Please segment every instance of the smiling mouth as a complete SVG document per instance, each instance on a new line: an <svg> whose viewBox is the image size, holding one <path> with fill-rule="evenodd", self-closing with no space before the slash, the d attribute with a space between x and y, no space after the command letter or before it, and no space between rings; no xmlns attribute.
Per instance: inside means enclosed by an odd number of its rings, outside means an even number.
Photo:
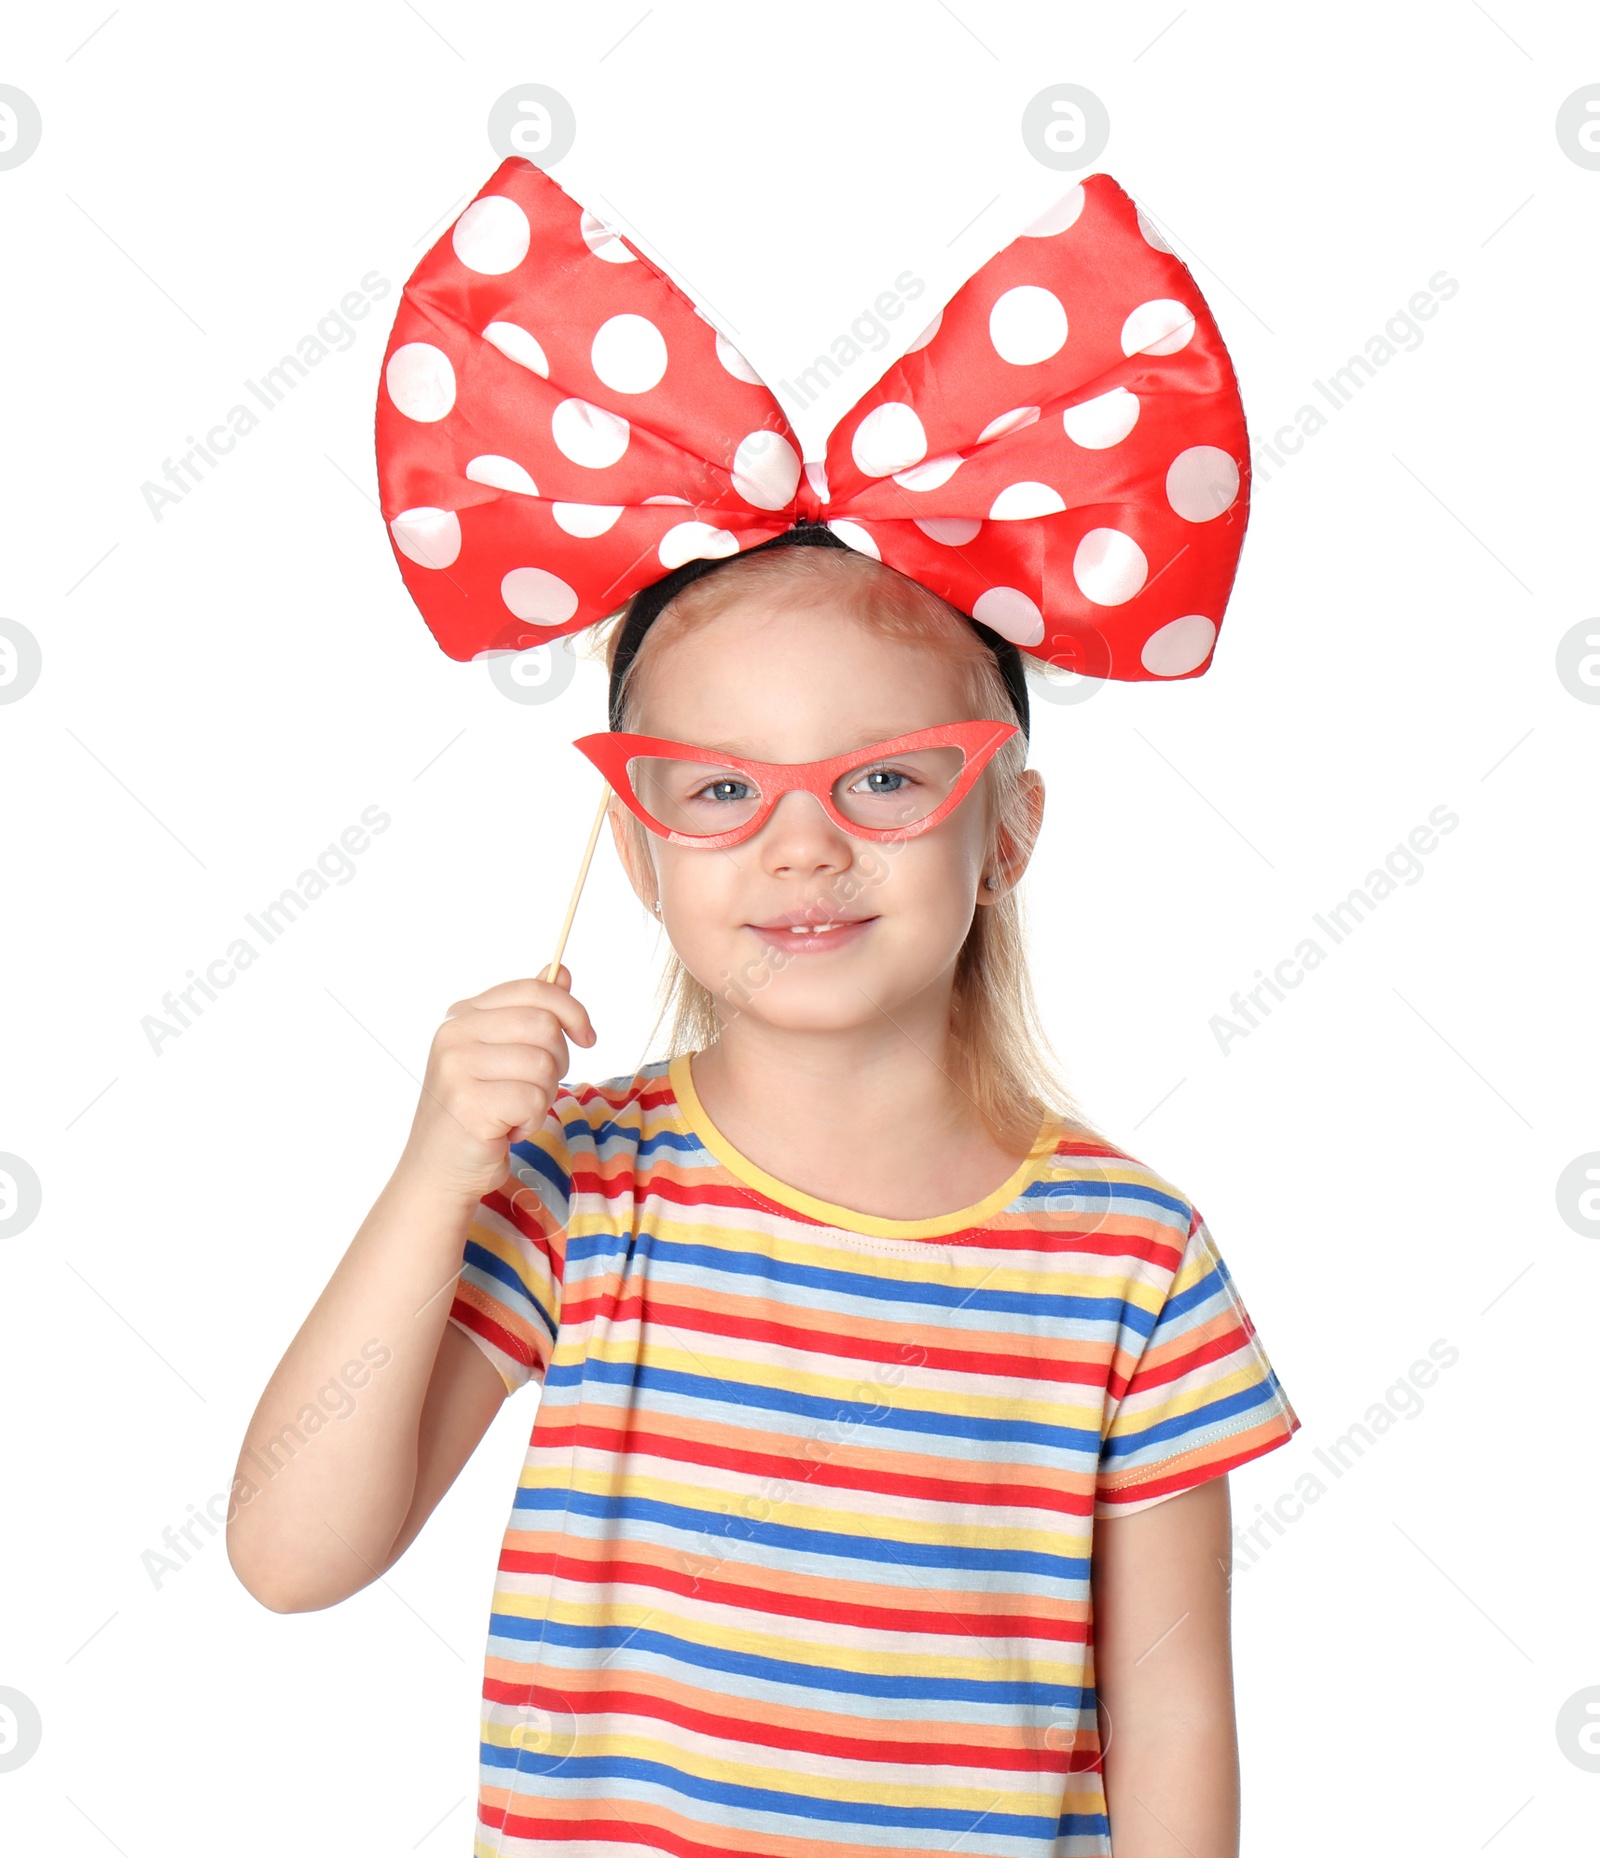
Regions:
<svg viewBox="0 0 1600 1858"><path fill-rule="evenodd" d="M852 940L871 923L879 919L875 916L826 922L791 924L746 924L756 934L770 941L795 946L814 946L839 940Z"/></svg>

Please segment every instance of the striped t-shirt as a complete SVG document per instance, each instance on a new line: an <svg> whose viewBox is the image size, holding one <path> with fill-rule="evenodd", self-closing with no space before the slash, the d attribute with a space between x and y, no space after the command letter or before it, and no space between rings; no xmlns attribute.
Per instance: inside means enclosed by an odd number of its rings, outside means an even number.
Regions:
<svg viewBox="0 0 1600 1858"><path fill-rule="evenodd" d="M562 1086L534 1140L514 1144L503 1189L485 1196L469 1234L451 1319L476 1340L511 1389L543 1382L494 1582L481 1716L476 1858L747 1857L1052 1858L1109 1853L1089 1628L1093 1526L1201 1483L1285 1442L1298 1425L1204 1222L1183 1193L1126 1153L1051 1117L1014 1175L974 1207L919 1221L865 1216L798 1191L754 1166L706 1119L684 1055L596 1085Z"/></svg>

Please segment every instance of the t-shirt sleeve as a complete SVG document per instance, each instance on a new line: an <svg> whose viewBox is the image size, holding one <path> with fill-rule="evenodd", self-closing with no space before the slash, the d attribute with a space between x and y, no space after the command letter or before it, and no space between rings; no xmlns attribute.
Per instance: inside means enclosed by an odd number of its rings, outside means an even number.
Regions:
<svg viewBox="0 0 1600 1858"><path fill-rule="evenodd" d="M571 1190L571 1157L564 1115L581 1113L563 1090L552 1101L543 1124L529 1140L510 1145L506 1180L481 1200L468 1231L449 1321L469 1335L499 1372L509 1394L533 1379L542 1383L552 1357L559 1326Z"/></svg>
<svg viewBox="0 0 1600 1858"><path fill-rule="evenodd" d="M1230 1273L1199 1211L1191 1207L1187 1238L1179 1261L1153 1313L1129 1306L1128 1315L1135 1328L1147 1328L1141 1349L1136 1331L1117 1353L1103 1431L1096 1491L1096 1516L1126 1515L1194 1487L1284 1444L1301 1425L1268 1359Z"/></svg>

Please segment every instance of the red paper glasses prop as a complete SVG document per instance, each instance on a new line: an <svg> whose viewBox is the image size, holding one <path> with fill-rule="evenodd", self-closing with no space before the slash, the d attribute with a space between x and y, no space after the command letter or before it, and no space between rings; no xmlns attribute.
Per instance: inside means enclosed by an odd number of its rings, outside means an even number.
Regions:
<svg viewBox="0 0 1600 1858"><path fill-rule="evenodd" d="M815 762L777 763L754 760L691 744L631 733L601 732L575 742L631 811L650 831L675 844L716 850L740 844L760 830L783 795L796 790L813 794L833 822L852 836L876 842L910 839L939 823L963 800L994 753L1018 731L1017 726L986 719L938 725Z"/></svg>

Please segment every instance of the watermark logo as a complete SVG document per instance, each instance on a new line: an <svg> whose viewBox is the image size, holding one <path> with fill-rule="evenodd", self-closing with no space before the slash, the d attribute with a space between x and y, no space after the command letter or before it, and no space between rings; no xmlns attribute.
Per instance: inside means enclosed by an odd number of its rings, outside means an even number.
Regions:
<svg viewBox="0 0 1600 1858"><path fill-rule="evenodd" d="M200 437L191 432L186 436L184 452L163 460L161 481L145 480L140 490L153 521L160 522L169 506L176 506L217 469L223 458L262 424L263 412L272 413L313 368L334 352L345 352L355 344L358 332L352 325L366 318L373 305L390 291L390 280L371 270L295 344L258 378L247 378L243 385L254 407L242 399L233 405Z"/></svg>
<svg viewBox="0 0 1600 1858"><path fill-rule="evenodd" d="M519 629L513 627L504 635L501 647L478 654L493 685L504 697L523 705L543 704L555 700L569 688L576 674L577 662L567 638L520 649L512 634Z"/></svg>
<svg viewBox="0 0 1600 1858"><path fill-rule="evenodd" d="M1593 170L1600 170L1600 84L1591 83L1572 92L1560 105L1555 118L1555 135L1562 152L1577 165Z"/></svg>
<svg viewBox="0 0 1600 1858"><path fill-rule="evenodd" d="M393 1359L393 1351L376 1337L362 1343L358 1358L352 1358L316 1392L316 1401L303 1404L297 1416L266 1442L266 1453L252 1447L243 1455L263 1477L258 1485L243 1467L228 1489L214 1492L202 1507L190 1502L185 1520L163 1529L160 1549L145 1548L140 1561L157 1592L165 1579L186 1567L276 1475L331 1424L349 1418L360 1405L355 1394Z"/></svg>
<svg viewBox="0 0 1600 1858"><path fill-rule="evenodd" d="M1096 1155L1056 1153L1028 1193L1028 1212L1051 1221L1066 1215L1074 1220L1073 1237L1080 1242L1104 1229L1126 1206L1111 1164Z"/></svg>
<svg viewBox="0 0 1600 1858"><path fill-rule="evenodd" d="M1556 1202L1561 1217L1570 1229L1584 1238L1600 1239L1600 1151L1582 1154L1568 1164L1559 1177L1556 1189Z"/></svg>
<svg viewBox="0 0 1600 1858"><path fill-rule="evenodd" d="M1052 660L1045 676L1029 684L1030 694L1059 707L1076 705L1087 701L1104 689L1106 680L1089 676L1058 666Z"/></svg>
<svg viewBox="0 0 1600 1858"><path fill-rule="evenodd" d="M1313 912L1312 921L1327 939L1328 948L1314 935L1303 936L1292 952L1274 965L1270 974L1258 967L1255 987L1234 993L1228 1014L1214 1014L1208 1023L1223 1056L1228 1056L1234 1043L1249 1036L1272 1011L1269 999L1281 1002L1327 959L1332 948L1347 939L1400 885L1413 886L1426 874L1420 857L1438 848L1439 836L1452 832L1459 825L1459 817L1442 803L1431 809L1427 823L1419 825L1387 854L1382 867L1371 870L1363 882L1325 912Z"/></svg>
<svg viewBox="0 0 1600 1858"><path fill-rule="evenodd" d="M1054 1700L1050 1706L1052 1719L1043 1732L1043 1746L1055 1753L1063 1753L1069 1756L1068 1773L1104 1773L1104 1759L1112 1744L1114 1727L1109 1707L1103 1695L1096 1692L1092 1699L1073 1705Z"/></svg>
<svg viewBox="0 0 1600 1858"><path fill-rule="evenodd" d="M36 1705L23 1692L7 1687L0 1687L0 1773L20 1768L36 1753L42 1739L42 1720Z"/></svg>
<svg viewBox="0 0 1600 1858"><path fill-rule="evenodd" d="M358 868L352 860L370 847L371 839L389 829L391 818L372 803L361 812L360 823L348 827L318 855L315 867L304 869L295 882L257 912L246 912L244 921L261 941L260 949L250 935L238 934L221 955L208 963L202 973L191 967L187 973L188 984L164 994L159 1014L146 1014L140 1022L154 1056L162 1056L165 1042L177 1038L228 988L331 887L342 887L352 881Z"/></svg>
<svg viewBox="0 0 1600 1858"><path fill-rule="evenodd" d="M528 1703L510 1706L511 1721L505 1737L506 1746L517 1750L516 1767L518 1772L548 1774L556 1771L575 1750L578 1740L577 1712L562 1694L541 1686L540 1694L550 1700L542 1704Z"/></svg>
<svg viewBox="0 0 1600 1858"><path fill-rule="evenodd" d="M26 93L12 86L0 84L0 170L17 167L29 159L38 147L42 132L42 123L38 107Z"/></svg>
<svg viewBox="0 0 1600 1858"><path fill-rule="evenodd" d="M42 666L42 652L37 638L27 627L16 621L0 618L0 704L18 701L32 690L38 680Z"/></svg>
<svg viewBox="0 0 1600 1858"><path fill-rule="evenodd" d="M42 1206L42 1188L40 1180L33 1168L22 1157L0 1151L0 1239L18 1236L33 1223Z"/></svg>
<svg viewBox="0 0 1600 1858"><path fill-rule="evenodd" d="M1397 308L1379 329L1368 337L1360 350L1323 378L1314 378L1311 384L1323 406L1305 402L1267 437L1255 437L1252 442L1252 488L1266 483L1312 440L1331 425L1330 413L1342 412L1376 376L1377 372L1403 353L1412 353L1424 343L1426 332L1418 324L1431 320L1460 289L1460 282L1442 268L1427 279L1427 287L1413 292L1404 308Z"/></svg>
<svg viewBox="0 0 1600 1858"><path fill-rule="evenodd" d="M1558 676L1565 689L1580 701L1591 704L1600 703L1600 619L1589 619L1580 622L1563 635L1556 649L1556 667Z"/></svg>
<svg viewBox="0 0 1600 1858"><path fill-rule="evenodd" d="M779 380L775 387L803 410L828 393L845 371L866 353L884 350L892 334L887 324L900 318L908 304L920 297L926 289L925 280L909 269L895 277L892 288L879 293L870 306L865 306L813 362L797 372L794 381ZM938 329L940 318L936 318L905 350L911 354L927 344ZM752 370L744 378L757 379Z"/></svg>
<svg viewBox="0 0 1600 1858"><path fill-rule="evenodd" d="M523 83L503 93L491 107L487 121L488 136L495 153L502 158L516 156L544 169L558 162L572 149L576 131L575 115L569 101L555 89L536 83Z"/></svg>
<svg viewBox="0 0 1600 1858"><path fill-rule="evenodd" d="M1326 1483L1315 1469L1307 1469L1269 1505L1258 1503L1254 1518L1236 1524L1233 1534L1235 1572L1247 1571L1317 1502L1404 1420L1416 1419L1425 1409L1424 1393L1436 1386L1441 1372L1455 1365L1461 1352L1444 1337L1429 1344L1426 1358L1417 1358L1345 1432L1311 1454L1328 1474Z"/></svg>
<svg viewBox="0 0 1600 1858"><path fill-rule="evenodd" d="M1086 621L1075 622L1078 636L1061 645L1047 660L1038 661L1044 675L1029 683L1030 692L1055 705L1068 706L1086 702L1104 688L1107 680L1086 669L1086 661L1108 667L1112 656L1103 634ZM1089 634L1094 642L1091 651Z"/></svg>
<svg viewBox="0 0 1600 1858"><path fill-rule="evenodd" d="M1104 152L1110 137L1109 112L1099 96L1082 86L1061 82L1038 92L1026 105L1020 123L1022 138L1030 154L1041 164L1056 170L1075 171L1091 165Z"/></svg>
<svg viewBox="0 0 1600 1858"><path fill-rule="evenodd" d="M1557 1743L1562 1753L1574 1766L1592 1773L1600 1773L1600 1686L1590 1686L1577 1692L1566 1700L1557 1714L1555 1728Z"/></svg>

